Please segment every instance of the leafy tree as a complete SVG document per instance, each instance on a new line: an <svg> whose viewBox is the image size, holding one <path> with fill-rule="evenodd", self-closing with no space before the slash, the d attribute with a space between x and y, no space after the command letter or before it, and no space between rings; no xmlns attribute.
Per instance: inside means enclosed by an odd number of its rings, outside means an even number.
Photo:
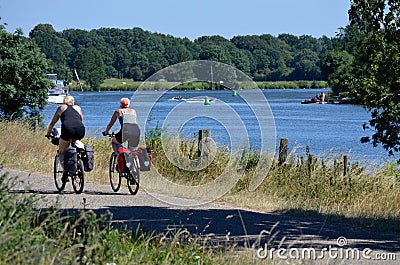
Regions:
<svg viewBox="0 0 400 265"><path fill-rule="evenodd" d="M258 36L256 35L250 35L246 36L236 36L231 39L231 41L234 45L240 49L248 50L252 52L255 50L265 50L267 47L267 43Z"/></svg>
<svg viewBox="0 0 400 265"><path fill-rule="evenodd" d="M84 48L95 47L98 40L97 35L93 32L89 32L85 30L77 29L67 29L69 30L64 30L60 35L63 39L67 40L76 50L80 48Z"/></svg>
<svg viewBox="0 0 400 265"><path fill-rule="evenodd" d="M353 71L353 67L352 63L347 63L349 64L343 64L338 66L333 73L329 75L328 80L328 84L331 88L334 95L338 95L342 94L343 96L344 92L348 95L348 91L347 80L351 78Z"/></svg>
<svg viewBox="0 0 400 265"><path fill-rule="evenodd" d="M232 65L254 77L255 80L261 80L319 79L320 66L321 58L326 51L338 46L337 41L345 43L344 39L330 39L324 36L318 39L305 35L299 37L288 34L282 34L276 37L269 34L246 36L237 36L229 40L220 36L204 36L192 41L186 38L176 38L172 36L156 33L152 33L139 28L128 29L102 28L89 31L77 29L70 29L57 33L50 24L38 24L30 35L51 61L50 65L55 72L61 76L65 73L71 74L76 61L81 62L80 57L83 49L93 49L98 51L106 68L106 77L125 77L140 80L145 78L164 67L189 60L214 60ZM312 59L298 56L306 53L313 54ZM86 64L82 64L79 69L80 72L88 70L80 68Z"/></svg>
<svg viewBox="0 0 400 265"><path fill-rule="evenodd" d="M333 49L328 51L323 55L321 62L321 73L323 77L324 80L328 79L330 75L336 71L336 69L342 65L348 65L352 63L353 61L353 56L349 53L346 51L341 51L337 49Z"/></svg>
<svg viewBox="0 0 400 265"><path fill-rule="evenodd" d="M137 67L140 69L140 72L145 73L147 73L149 68L149 61L146 55L140 52L133 52L132 55L132 67ZM135 78L139 78L140 77L138 76ZM142 79L144 77L143 75ZM138 68L134 68L136 69ZM139 80L141 79L137 79Z"/></svg>
<svg viewBox="0 0 400 265"><path fill-rule="evenodd" d="M284 34L277 35L279 39L282 40L288 44L289 46L294 47L297 45L300 40L299 41L299 37L291 34L284 33Z"/></svg>
<svg viewBox="0 0 400 265"><path fill-rule="evenodd" d="M400 5L400 0L352 0L349 12L349 20L350 22L348 31L353 33L354 54L353 74L349 81L349 85L352 90L356 100L364 105L367 109L371 111L371 118L369 123L374 129L374 133L372 137L372 142L374 146L381 144L391 154L400 150L400 78L400 25L399 21ZM371 139L367 138L363 138L364 141L370 141Z"/></svg>
<svg viewBox="0 0 400 265"><path fill-rule="evenodd" d="M143 80L143 74L140 67L138 66L133 66L135 67L131 67L129 73L130 71L130 76L132 76L132 79L135 81L139 81Z"/></svg>
<svg viewBox="0 0 400 265"><path fill-rule="evenodd" d="M317 39L311 36L307 35L303 35L299 37L299 40L293 48L296 50L301 50L308 49L313 51L319 54L323 49L322 43Z"/></svg>
<svg viewBox="0 0 400 265"><path fill-rule="evenodd" d="M170 37L166 37L164 40L165 53L164 56L166 60L167 60L169 65L171 65L182 62L189 61L193 59L192 55L189 50L184 46L180 40Z"/></svg>
<svg viewBox="0 0 400 265"><path fill-rule="evenodd" d="M317 53L307 48L306 48L297 52L294 56L294 60L295 64L293 66L294 69L290 76L292 80L321 80L321 74L320 69L318 65L320 60Z"/></svg>
<svg viewBox="0 0 400 265"><path fill-rule="evenodd" d="M67 61L74 49L73 48L68 41L58 36L58 34L50 24L39 24L29 33L29 37L33 39L40 48L42 52L46 54L47 59L50 59L50 67L52 71L58 74L58 77L67 80L72 80L72 73L71 69L67 65Z"/></svg>
<svg viewBox="0 0 400 265"><path fill-rule="evenodd" d="M263 75L265 80L266 75L267 75L272 71L269 69L270 61L269 57L267 54L265 50L257 49L252 52L253 56L255 65L255 69L256 71L252 73L254 74Z"/></svg>
<svg viewBox="0 0 400 265"><path fill-rule="evenodd" d="M129 70L129 68L131 65L132 59L129 52L125 46L123 45L118 45L115 50L116 59L114 63L114 68L119 72L121 77L126 77Z"/></svg>
<svg viewBox="0 0 400 265"><path fill-rule="evenodd" d="M105 73L105 66L102 60L101 53L100 55L99 51L92 47L88 48L82 48L78 50L78 55L75 64L78 69L80 69L80 77L86 81L92 89L98 89L100 85L104 80L106 78Z"/></svg>
<svg viewBox="0 0 400 265"><path fill-rule="evenodd" d="M160 51L154 51L152 50L147 53L147 57L149 61L150 64L154 65L158 65L160 67L156 67L156 71L157 71L164 67L166 67L170 64L168 62Z"/></svg>
<svg viewBox="0 0 400 265"><path fill-rule="evenodd" d="M354 58L351 54L346 51L341 51L337 49L333 49L326 52L323 57L321 61L321 72L324 80L328 80L328 85L332 88L332 92L337 95L342 92L348 91L348 88L346 84L346 80L351 75L353 59Z"/></svg>
<svg viewBox="0 0 400 265"><path fill-rule="evenodd" d="M249 75L250 73L250 60L246 52L242 50L240 50L235 47L230 53L231 53L232 58L232 62L235 67L245 73Z"/></svg>
<svg viewBox="0 0 400 265"><path fill-rule="evenodd" d="M253 36L240 36L232 38L231 42L239 49L250 51L253 57L248 59L256 66L250 66L250 73L254 76L256 80L284 80L289 76L292 71L291 67L289 65L292 60L292 54L289 45L284 40L274 37L269 34L264 34L260 36L251 35Z"/></svg>
<svg viewBox="0 0 400 265"><path fill-rule="evenodd" d="M222 62L222 59L225 64L227 59L224 55L224 50L219 46L215 44L202 44L200 50L198 59L202 60L206 60L217 61Z"/></svg>
<svg viewBox="0 0 400 265"><path fill-rule="evenodd" d="M47 102L47 89L51 87L51 83L46 77L45 73L47 66L47 62L45 56L40 51L35 42L30 39L23 37L23 33L20 29L14 34L7 33L4 26L0 24L0 113L0 117L9 119L30 118L40 118L39 110L43 109Z"/></svg>

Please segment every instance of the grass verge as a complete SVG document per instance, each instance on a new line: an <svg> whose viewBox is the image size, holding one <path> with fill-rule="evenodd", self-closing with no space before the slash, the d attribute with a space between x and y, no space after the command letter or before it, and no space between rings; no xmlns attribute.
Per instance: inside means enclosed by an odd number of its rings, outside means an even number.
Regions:
<svg viewBox="0 0 400 265"><path fill-rule="evenodd" d="M35 203L42 199L37 195L27 195L9 192L16 183L14 179L10 178L4 173L0 178L0 231L1 235L0 244L0 264L50 265L55 264L116 264L120 265L129 264L238 264L249 263L253 257L249 254L240 257L236 256L234 249L211 248L194 237L184 230L165 234L144 233L130 230L113 228L110 224L111 217L107 214L97 215L91 210L81 210L65 212L57 209L56 204L47 209L35 209Z"/></svg>
<svg viewBox="0 0 400 265"><path fill-rule="evenodd" d="M218 201L260 211L284 211L299 215L311 215L315 217L345 222L368 227L383 231L400 233L400 175L398 165L389 162L379 165L372 166L358 161L350 162L348 166L349 170L344 174L343 156L339 154L327 155L318 158L308 152L304 155L291 155L283 165L274 160L271 167L262 184L253 192L248 191L249 184L259 158L256 152L249 152L244 158L244 173L232 191L227 194ZM52 175L52 164L57 147L50 144L44 136L45 131L41 129L34 131L27 124L15 122L0 121L0 165L5 167ZM148 135L147 144L152 147L154 165L161 174L172 181L187 185L196 185L206 183L218 177L224 169L229 159L226 149L222 148L218 149L218 154L209 166L199 171L190 171L181 169L173 165L163 151L159 132L153 132ZM109 139L85 138L83 143L93 146L95 153L95 167L93 171L87 174L87 180L102 183L108 184L108 164L111 151ZM198 150L194 147L197 143L189 140L181 143L181 152L189 159L194 159ZM143 177L151 180L151 174Z"/></svg>

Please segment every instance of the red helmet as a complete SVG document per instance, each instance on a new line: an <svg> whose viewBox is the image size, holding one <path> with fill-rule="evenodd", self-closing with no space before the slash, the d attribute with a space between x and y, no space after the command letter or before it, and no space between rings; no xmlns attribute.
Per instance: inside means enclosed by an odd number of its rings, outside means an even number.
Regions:
<svg viewBox="0 0 400 265"><path fill-rule="evenodd" d="M120 105L122 107L129 107L130 103L130 100L127 98L121 98Z"/></svg>

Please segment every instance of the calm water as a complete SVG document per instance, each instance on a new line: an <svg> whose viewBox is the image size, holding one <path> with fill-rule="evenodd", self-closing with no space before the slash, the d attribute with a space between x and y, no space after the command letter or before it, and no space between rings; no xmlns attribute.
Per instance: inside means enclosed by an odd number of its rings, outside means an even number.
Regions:
<svg viewBox="0 0 400 265"><path fill-rule="evenodd" d="M362 107L351 105L317 104L299 104L302 100L313 97L317 92L327 92L327 90L311 89L307 90L295 89L285 90L266 90L262 91L268 103L257 95L247 105L242 97L252 96L253 91L240 91L240 96L234 97L231 91L169 91L162 95L163 92L142 91L134 96L133 106L137 111L142 127L152 127L157 123L165 128L168 133L179 131L181 135L190 136L195 136L199 129L211 129L212 138L215 142L233 147L248 140L251 147L259 148L262 144L264 137L271 139L276 127L276 147L279 143L279 139L284 137L289 139L290 148L297 147L299 153L305 152L305 146L309 146L312 153L317 154L329 152L337 153L342 152L357 160L381 161L387 158L386 153L381 147L373 148L371 144L360 144L360 138L369 134L362 129L363 123L368 121L370 115ZM113 113L118 106L120 97L132 98L133 92L72 92L77 104L82 107L87 134L93 136L100 136ZM45 124L48 124L58 105L48 105L43 112L45 119ZM271 120L266 117L256 117L260 113L267 115L271 109L275 128L272 128ZM258 120L268 119L267 129L258 127ZM203 105L205 95L213 99L211 105L207 106ZM188 101L174 101L170 99L176 96L181 96ZM117 123L112 130L116 131L120 128Z"/></svg>

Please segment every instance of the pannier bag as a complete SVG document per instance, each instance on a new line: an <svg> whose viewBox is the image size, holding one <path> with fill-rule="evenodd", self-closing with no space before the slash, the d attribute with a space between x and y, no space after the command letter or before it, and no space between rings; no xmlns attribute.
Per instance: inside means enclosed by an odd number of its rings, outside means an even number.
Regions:
<svg viewBox="0 0 400 265"><path fill-rule="evenodd" d="M84 171L89 172L93 170L94 166L94 151L92 147L90 146L85 145L83 154L82 159L84 167Z"/></svg>
<svg viewBox="0 0 400 265"><path fill-rule="evenodd" d="M138 150L139 150L139 157L140 167L140 171L150 171L151 168L152 156L150 148L145 146L140 146Z"/></svg>
<svg viewBox="0 0 400 265"><path fill-rule="evenodd" d="M130 153L129 149L125 148L121 145L119 145L118 150L119 154L117 157L117 166L118 172L123 173L127 173L129 172L129 168L127 167L126 162L125 155L127 155Z"/></svg>
<svg viewBox="0 0 400 265"><path fill-rule="evenodd" d="M53 135L51 139L51 143L58 146L59 144L59 142L61 134L61 128L53 128L52 131L52 135Z"/></svg>
<svg viewBox="0 0 400 265"><path fill-rule="evenodd" d="M75 173L77 169L77 153L76 148L70 147L68 147L65 152L64 155L64 170L69 172L71 173Z"/></svg>

